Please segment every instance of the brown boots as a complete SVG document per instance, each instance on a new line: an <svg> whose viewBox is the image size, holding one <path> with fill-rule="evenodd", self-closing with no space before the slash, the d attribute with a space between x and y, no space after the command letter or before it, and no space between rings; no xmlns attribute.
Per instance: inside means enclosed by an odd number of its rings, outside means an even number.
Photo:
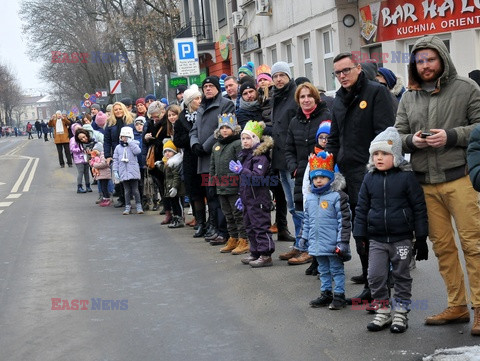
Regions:
<svg viewBox="0 0 480 361"><path fill-rule="evenodd" d="M480 336L480 307L477 307L473 309L474 311L474 319L471 331L471 335L476 336Z"/></svg>
<svg viewBox="0 0 480 361"><path fill-rule="evenodd" d="M432 316L427 317L425 320L425 325L442 325L450 323L468 323L470 320L470 316L468 308L465 304L464 306L456 306L448 307L440 313Z"/></svg>
<svg viewBox="0 0 480 361"><path fill-rule="evenodd" d="M221 249L220 250L221 253L230 253L234 255L238 255L243 254L249 252L249 245L247 240L243 238L238 238L240 239L230 237L227 242L226 246Z"/></svg>
<svg viewBox="0 0 480 361"><path fill-rule="evenodd" d="M165 218L161 223L162 225L169 224L171 223L173 219L171 211L166 211L165 214Z"/></svg>

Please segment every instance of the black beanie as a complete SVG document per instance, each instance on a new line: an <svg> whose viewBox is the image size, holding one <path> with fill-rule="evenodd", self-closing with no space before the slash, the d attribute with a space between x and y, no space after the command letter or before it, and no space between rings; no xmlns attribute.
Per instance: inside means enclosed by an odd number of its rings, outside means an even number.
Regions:
<svg viewBox="0 0 480 361"><path fill-rule="evenodd" d="M204 85L208 83L213 84L221 94L221 89L219 79L217 76L208 76L202 83L202 90L204 86Z"/></svg>
<svg viewBox="0 0 480 361"><path fill-rule="evenodd" d="M244 90L248 89L252 89L256 90L255 83L251 82L244 82L240 87L239 94L242 95L244 91Z"/></svg>

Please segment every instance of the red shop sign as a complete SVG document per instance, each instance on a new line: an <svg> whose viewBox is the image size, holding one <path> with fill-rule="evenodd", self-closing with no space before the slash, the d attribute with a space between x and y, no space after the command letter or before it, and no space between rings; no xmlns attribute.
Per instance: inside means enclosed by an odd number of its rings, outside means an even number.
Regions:
<svg viewBox="0 0 480 361"><path fill-rule="evenodd" d="M453 31L480 27L480 0L412 0L408 1L394 0L374 2L359 9L362 45L385 41Z"/></svg>

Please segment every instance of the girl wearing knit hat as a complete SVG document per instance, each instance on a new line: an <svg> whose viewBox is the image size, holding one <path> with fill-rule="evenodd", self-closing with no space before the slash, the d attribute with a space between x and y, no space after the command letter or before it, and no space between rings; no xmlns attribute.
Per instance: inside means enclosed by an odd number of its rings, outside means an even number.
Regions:
<svg viewBox="0 0 480 361"><path fill-rule="evenodd" d="M240 176L239 198L236 203L237 208L243 211L243 218L250 245L250 255L240 261L254 268L272 266L272 254L275 250L275 245L269 228L271 224L270 207L271 200L269 185L274 181L278 182L278 179L273 179L268 176L270 169L270 151L273 146L273 139L267 135L262 137L265 126L264 122L249 121L241 134L242 150L239 154L238 161L230 161L229 169Z"/></svg>
<svg viewBox="0 0 480 361"><path fill-rule="evenodd" d="M181 178L182 172L183 153L179 151L170 138L166 140L163 146L163 159L155 163L157 168L164 174L164 206L166 210L166 219L160 223L163 224L168 224L168 228L179 228L184 227L183 212L183 206L184 186Z"/></svg>

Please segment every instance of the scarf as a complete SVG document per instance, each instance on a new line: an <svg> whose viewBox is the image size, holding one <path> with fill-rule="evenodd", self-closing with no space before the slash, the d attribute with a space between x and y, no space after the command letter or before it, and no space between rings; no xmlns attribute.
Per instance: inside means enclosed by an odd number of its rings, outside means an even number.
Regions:
<svg viewBox="0 0 480 361"><path fill-rule="evenodd" d="M240 108L249 111L254 111L258 109L259 108L259 104L258 100L257 100L250 102L243 100L243 98L240 98Z"/></svg>
<svg viewBox="0 0 480 361"><path fill-rule="evenodd" d="M188 112L188 110L186 110L185 113L186 120L191 123L194 124L196 120L197 111L195 111L192 113Z"/></svg>
<svg viewBox="0 0 480 361"><path fill-rule="evenodd" d="M120 141L120 144L123 148L123 155L121 161L127 163L129 162L127 149L128 147L128 143L126 142Z"/></svg>
<svg viewBox="0 0 480 361"><path fill-rule="evenodd" d="M314 112L317 107L317 104L315 104L315 105L312 109L308 110L306 110L302 109L303 114L305 115L306 119L310 119L310 115Z"/></svg>
<svg viewBox="0 0 480 361"><path fill-rule="evenodd" d="M64 134L64 130L62 118L58 118L60 119L57 119L56 124L56 134Z"/></svg>
<svg viewBox="0 0 480 361"><path fill-rule="evenodd" d="M313 181L312 180L311 187L311 192L315 194L322 194L329 190L331 186L331 185L335 178L333 177L328 183L323 186L318 188L313 185Z"/></svg>

